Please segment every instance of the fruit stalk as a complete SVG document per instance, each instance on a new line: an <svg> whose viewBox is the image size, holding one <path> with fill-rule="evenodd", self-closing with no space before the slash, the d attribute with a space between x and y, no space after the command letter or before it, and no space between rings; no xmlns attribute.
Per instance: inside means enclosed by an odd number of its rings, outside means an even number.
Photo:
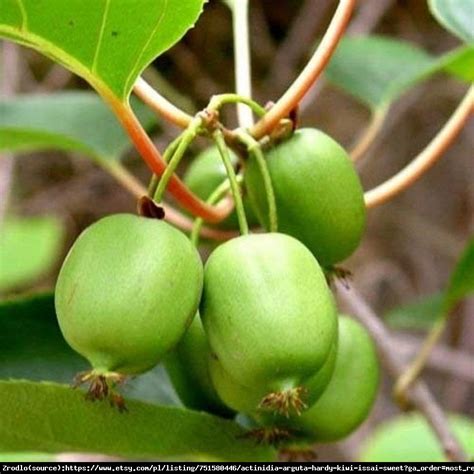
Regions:
<svg viewBox="0 0 474 474"><path fill-rule="evenodd" d="M154 200L159 203L163 198L164 193L169 183L186 151L197 135L199 130L202 125L202 120L200 117L196 117L182 134L178 137L177 141L178 143L174 152L171 151L172 157L159 182L154 196ZM173 150L176 140L171 145Z"/></svg>
<svg viewBox="0 0 474 474"><path fill-rule="evenodd" d="M129 105L116 100L115 98L108 97L104 95L104 97L110 105L130 137L136 148L150 168L154 173L160 176L163 174L166 168L166 164ZM214 207L208 205L191 192L177 176L173 175L170 180L169 186L169 190L179 203L188 211L194 215L198 216L211 223L217 223L226 218L232 209L227 203Z"/></svg>
<svg viewBox="0 0 474 474"><path fill-rule="evenodd" d="M276 200L270 173L260 145L251 135L241 130L238 135L240 140L246 145L248 151L256 160L261 174L262 174L268 204L269 216L269 232L278 232L278 222Z"/></svg>
<svg viewBox="0 0 474 474"><path fill-rule="evenodd" d="M165 151L163 155L163 159L165 163L168 163L175 152L182 138L181 133L176 139L169 144ZM156 192L160 177L156 174L152 174L148 188L148 192L147 193L150 198L153 198Z"/></svg>
<svg viewBox="0 0 474 474"><path fill-rule="evenodd" d="M221 199L226 195L230 188L230 183L228 179L222 183L213 191L209 197L206 202L210 204L214 204ZM191 234L191 240L193 244L197 247L199 242L199 238L202 230L203 222L204 222L202 218L197 218L194 222ZM242 176L237 176L237 181L240 183L242 180Z"/></svg>
<svg viewBox="0 0 474 474"><path fill-rule="evenodd" d="M216 130L213 134L213 138L220 153L222 159L225 166L234 200L237 215L239 224L240 233L246 236L249 232L249 228L244 208L239 184L238 184L235 171L232 165L229 153L223 134L221 130Z"/></svg>

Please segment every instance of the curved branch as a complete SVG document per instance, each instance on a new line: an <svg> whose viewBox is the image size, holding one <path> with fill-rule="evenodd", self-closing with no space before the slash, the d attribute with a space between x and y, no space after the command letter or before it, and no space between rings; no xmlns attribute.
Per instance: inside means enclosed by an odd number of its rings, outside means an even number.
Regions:
<svg viewBox="0 0 474 474"><path fill-rule="evenodd" d="M424 173L430 169L440 158L457 137L472 114L474 110L474 84L468 91L454 113L445 125L425 149L411 162L397 174L382 184L365 193L365 201L367 208L372 208L377 206L386 202L405 190L422 177Z"/></svg>
<svg viewBox="0 0 474 474"><path fill-rule="evenodd" d="M352 161L356 162L362 157L374 142L383 126L388 111L388 107L384 107L373 112L370 122L366 128L362 132L353 146L349 153Z"/></svg>
<svg viewBox="0 0 474 474"><path fill-rule="evenodd" d="M147 195L147 191L141 182L130 173L118 162L106 160L97 160L98 164L113 177L131 194L137 198ZM165 220L179 228L186 231L191 231L193 227L193 220L180 212L168 204L160 203L165 211ZM206 238L222 241L228 240L240 234L235 231L227 231L206 227L202 227L201 231L201 235Z"/></svg>
<svg viewBox="0 0 474 474"><path fill-rule="evenodd" d="M357 0L340 0L339 5L329 26L320 44L310 60L299 76L284 94L269 111L266 116L254 125L251 130L251 134L257 139L261 138L276 126L280 120L286 117L298 104L320 75L329 61L336 48L338 43L346 28Z"/></svg>
<svg viewBox="0 0 474 474"><path fill-rule="evenodd" d="M186 128L193 118L193 117L177 107L162 96L150 85L141 77L137 79L137 80L134 86L134 93L146 104L159 115L169 122L174 124L182 128Z"/></svg>
<svg viewBox="0 0 474 474"><path fill-rule="evenodd" d="M166 169L167 165L128 104L125 104L116 100L112 97L108 97L104 95L104 97L113 109L116 115L120 121L142 157L154 174L161 176ZM181 180L178 176L174 175L170 179L168 190L179 203L183 207L193 215L201 217L206 221L213 223L218 223L228 216L233 207L228 202L224 202L214 207L207 204L194 194L189 189Z"/></svg>

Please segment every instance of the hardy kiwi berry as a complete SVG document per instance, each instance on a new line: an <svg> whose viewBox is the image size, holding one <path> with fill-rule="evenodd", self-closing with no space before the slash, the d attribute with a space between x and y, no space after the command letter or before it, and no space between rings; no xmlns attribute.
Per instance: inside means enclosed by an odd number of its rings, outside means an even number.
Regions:
<svg viewBox="0 0 474 474"><path fill-rule="evenodd" d="M339 321L339 327L338 346L334 371L328 385L317 401L307 410L298 417L292 416L287 419L279 417L278 421L274 420L274 425L290 430L308 443L321 442L332 442L346 437L358 427L367 417L374 403L378 389L379 377L379 370L378 361L374 345L371 338L364 327L354 320L346 316L340 316Z"/></svg>
<svg viewBox="0 0 474 474"><path fill-rule="evenodd" d="M125 376L145 372L157 364L160 360L180 339L196 313L202 291L203 271L201 260L195 248L184 234L162 221L124 214L104 218L92 225L81 234L67 255L60 272L56 286L55 303L60 329L70 346L89 360L93 369L79 378L81 382L91 381L90 397L105 398L111 394L110 387Z"/></svg>
<svg viewBox="0 0 474 474"><path fill-rule="evenodd" d="M234 416L234 411L226 407L219 397L214 388L209 371L208 362L210 351L206 335L203 329L199 315L196 315L191 325L177 345L165 358L165 366L178 396L185 406L197 410L202 410L226 417Z"/></svg>
<svg viewBox="0 0 474 474"><path fill-rule="evenodd" d="M219 247L211 254L205 268L203 297L201 303L200 312L212 351L217 357L223 369L239 384L262 392L264 396L260 403L277 411L301 410L306 404L304 383L322 367L330 352L337 330L336 312L332 296L318 262L307 248L294 238L283 234L269 233L242 236L229 241Z"/></svg>
<svg viewBox="0 0 474 474"><path fill-rule="evenodd" d="M307 246L323 266L329 267L346 258L356 249L360 242L364 230L366 214L362 187L357 174L346 152L339 144L326 134L316 129L300 129L285 141L272 147L266 155L275 195L279 227L279 231L294 236ZM245 183L251 201L261 223L268 229L269 225L267 199L260 169L255 159L251 157L248 161L245 171Z"/></svg>

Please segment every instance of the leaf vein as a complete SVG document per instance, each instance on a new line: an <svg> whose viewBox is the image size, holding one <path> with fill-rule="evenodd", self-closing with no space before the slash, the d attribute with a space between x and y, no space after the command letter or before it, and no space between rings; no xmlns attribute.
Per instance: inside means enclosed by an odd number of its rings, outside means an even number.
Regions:
<svg viewBox="0 0 474 474"><path fill-rule="evenodd" d="M140 52L135 63L131 69L130 73L127 78L125 83L128 90L130 83L133 79L137 69L144 54L147 48L153 39L161 24L166 14L167 9L168 5L168 0L165 0L161 14L157 21L155 26L152 30L149 37Z"/></svg>
<svg viewBox="0 0 474 474"><path fill-rule="evenodd" d="M21 31L28 31L28 19L26 10L23 0L17 0L17 3L20 10L22 16L22 20Z"/></svg>
<svg viewBox="0 0 474 474"><path fill-rule="evenodd" d="M98 60L101 47L103 40L106 23L110 8L110 0L106 0L103 17L98 37L97 45L95 51L92 65L91 70L92 73L96 73Z"/></svg>

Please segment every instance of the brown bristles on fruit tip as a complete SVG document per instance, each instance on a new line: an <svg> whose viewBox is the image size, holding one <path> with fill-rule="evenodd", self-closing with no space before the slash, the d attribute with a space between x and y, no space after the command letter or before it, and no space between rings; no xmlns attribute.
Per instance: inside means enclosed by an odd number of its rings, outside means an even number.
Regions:
<svg viewBox="0 0 474 474"><path fill-rule="evenodd" d="M273 392L265 396L259 404L259 408L272 411L288 418L293 412L299 416L307 407L303 399L307 392L307 390L303 387L297 387L278 392Z"/></svg>
<svg viewBox="0 0 474 474"><path fill-rule="evenodd" d="M253 439L259 444L278 446L280 443L288 441L293 436L289 430L277 427L263 427L250 430L243 435L242 434L242 438Z"/></svg>
<svg viewBox="0 0 474 474"><path fill-rule="evenodd" d="M309 462L317 460L318 456L316 452L312 449L296 449L281 449L279 452L279 460L285 462Z"/></svg>
<svg viewBox="0 0 474 474"><path fill-rule="evenodd" d="M85 396L86 400L90 401L105 400L109 400L110 404L118 409L120 412L127 411L124 398L115 391L115 387L123 383L127 379L124 375L112 372L101 374L91 370L91 371L78 373L74 379L73 388L76 388L83 384L89 384L88 390Z"/></svg>

